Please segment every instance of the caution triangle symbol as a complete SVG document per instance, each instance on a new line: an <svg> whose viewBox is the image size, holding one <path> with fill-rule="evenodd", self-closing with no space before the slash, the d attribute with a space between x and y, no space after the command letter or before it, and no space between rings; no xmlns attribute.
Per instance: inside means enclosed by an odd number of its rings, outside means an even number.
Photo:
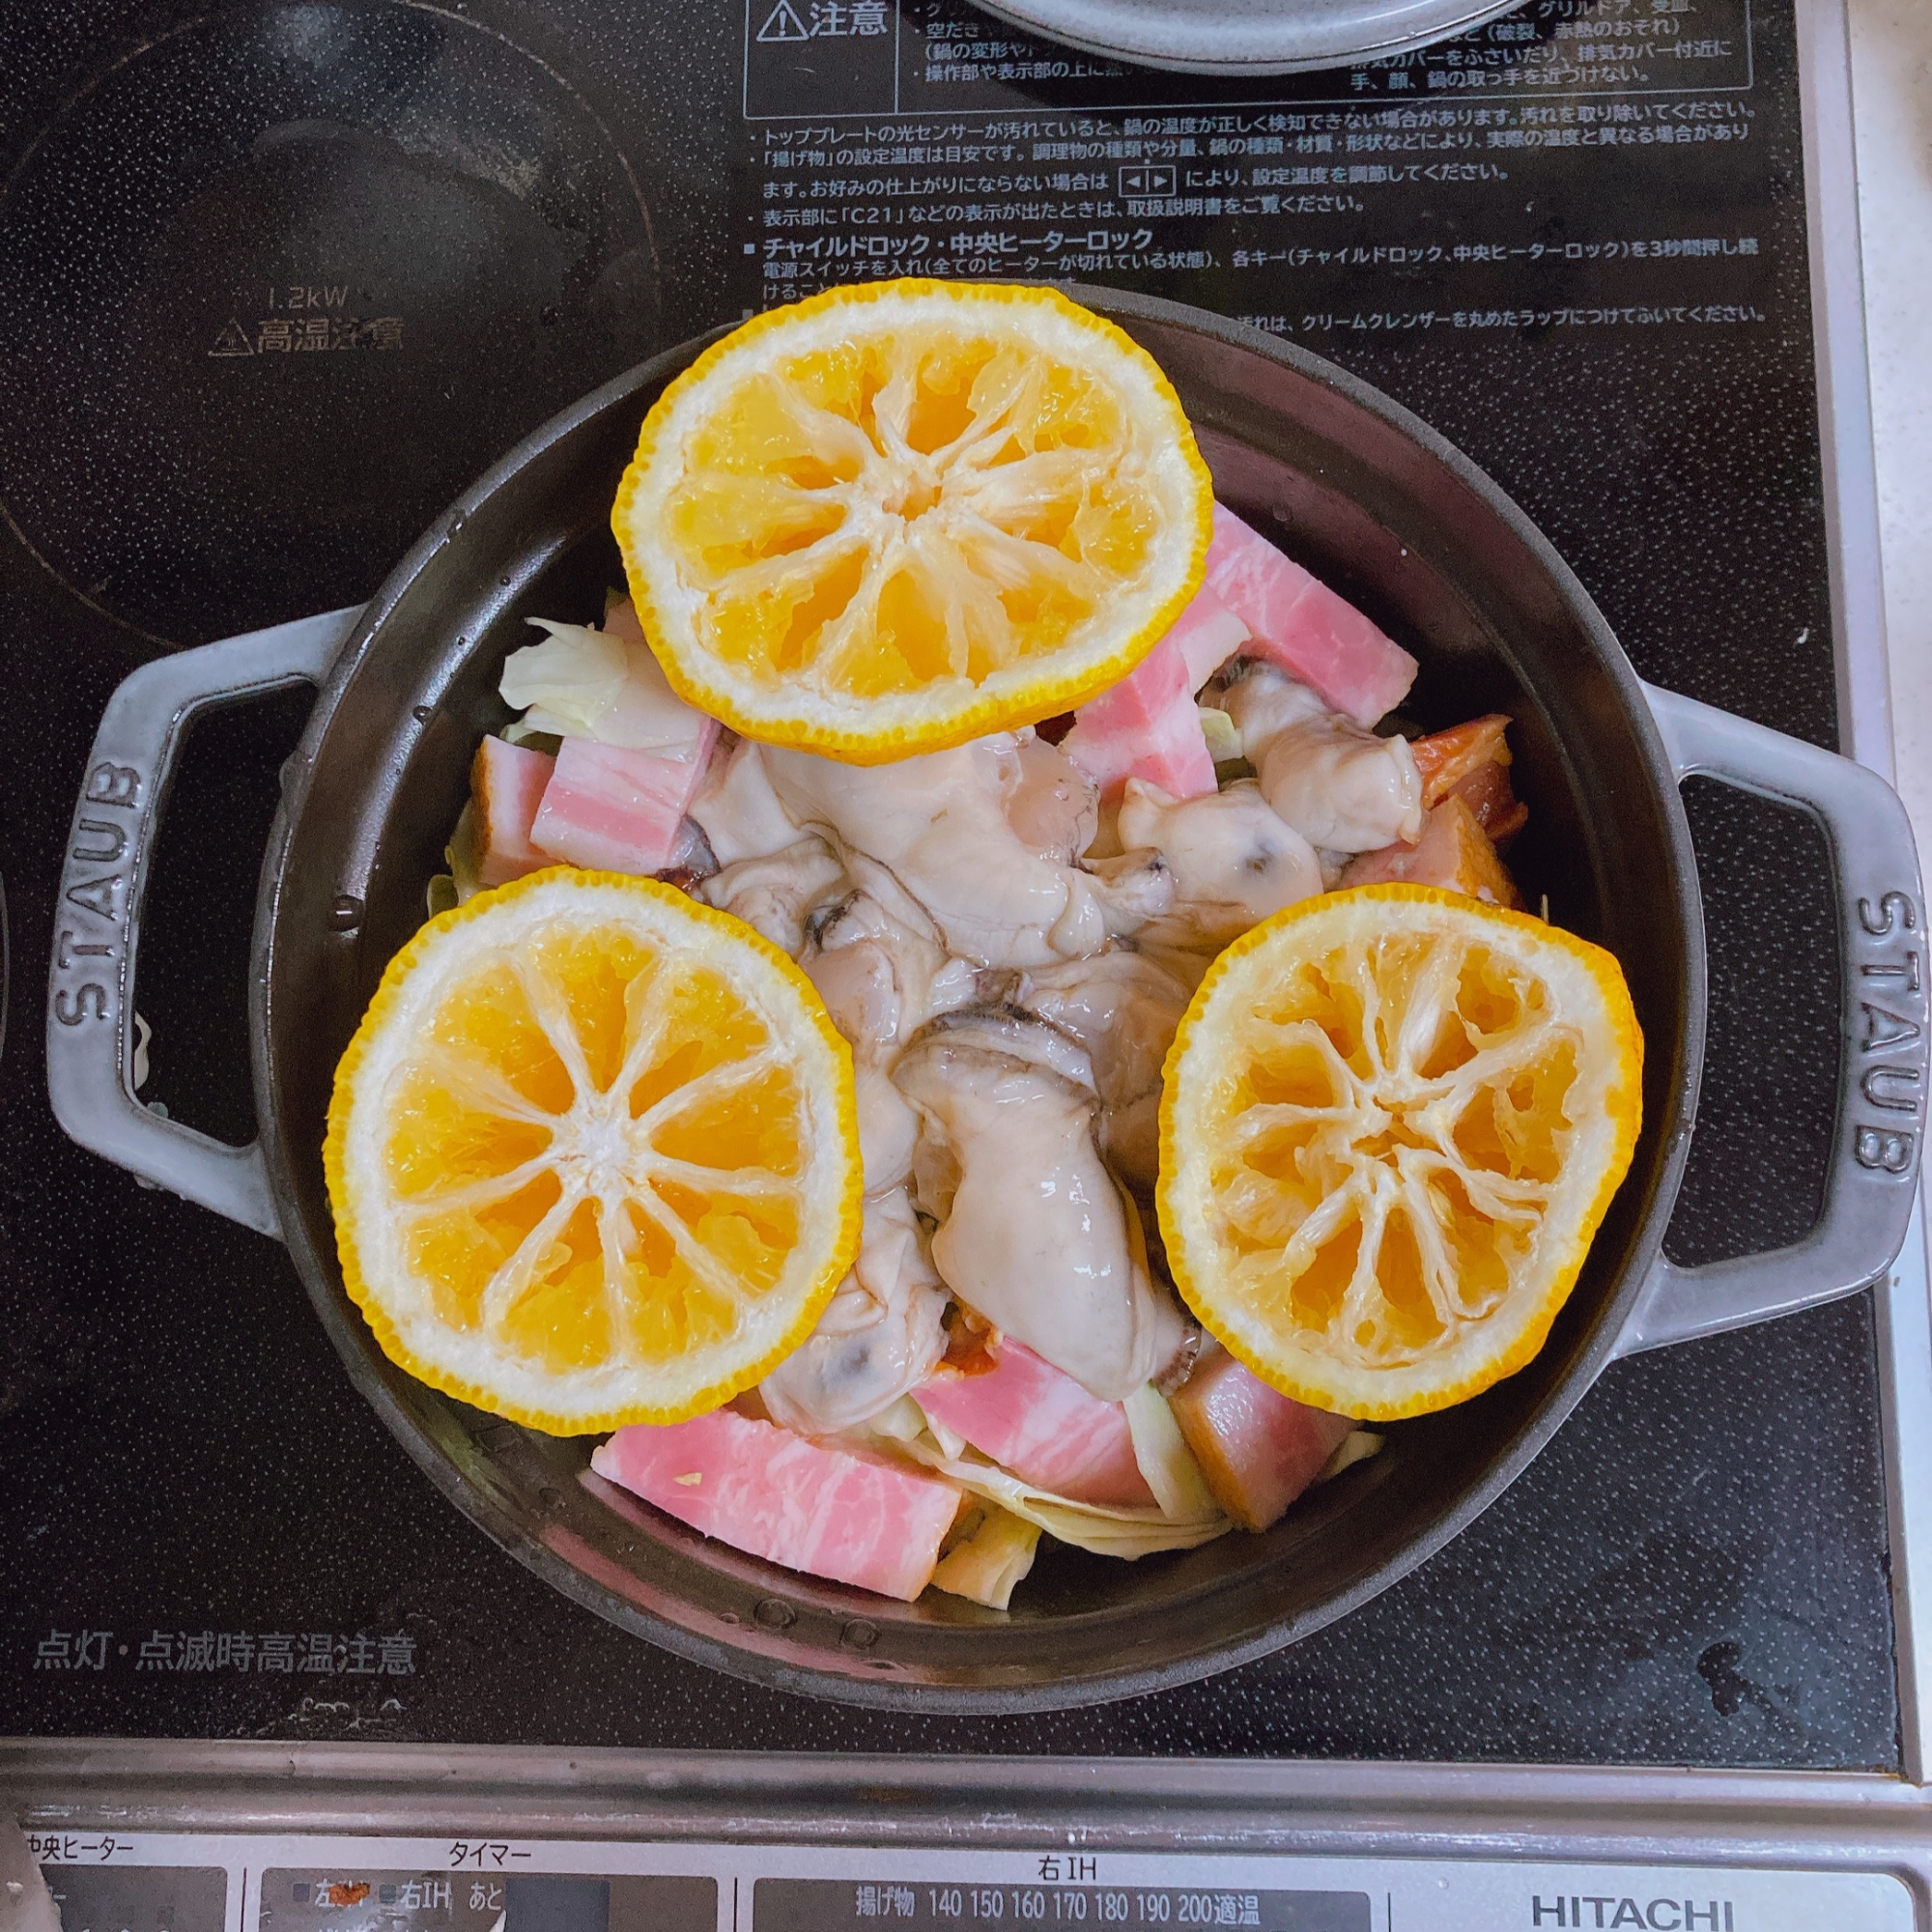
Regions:
<svg viewBox="0 0 1932 1932"><path fill-rule="evenodd" d="M761 43L804 42L810 39L809 31L791 0L780 0L756 34L756 40Z"/></svg>
<svg viewBox="0 0 1932 1932"><path fill-rule="evenodd" d="M215 344L208 353L213 356L236 356L250 355L256 353L255 347L237 320L231 318L218 334Z"/></svg>

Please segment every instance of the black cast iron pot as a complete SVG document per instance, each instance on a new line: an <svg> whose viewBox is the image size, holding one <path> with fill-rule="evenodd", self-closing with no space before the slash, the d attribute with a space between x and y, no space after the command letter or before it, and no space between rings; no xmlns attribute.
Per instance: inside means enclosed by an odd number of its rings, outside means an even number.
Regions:
<svg viewBox="0 0 1932 1932"><path fill-rule="evenodd" d="M1523 1468L1607 1363L1624 1352L1747 1322L1853 1291L1889 1265L1903 1239L1915 1185L1926 1065L1925 991L1907 958L1922 923L1919 874L1905 812L1886 783L1851 762L1642 684L1580 585L1522 514L1467 460L1402 409L1331 365L1239 325L1163 301L1080 290L1160 360L1190 413L1222 497L1352 600L1422 660L1409 710L1430 728L1495 709L1515 717L1516 781L1533 814L1512 860L1530 902L1621 958L1647 1041L1644 1131L1569 1304L1534 1363L1471 1403L1391 1429L1385 1453L1311 1492L1271 1531L1127 1564L1053 1549L1002 1614L934 1592L910 1606L788 1573L702 1539L586 1474L591 1440L545 1437L451 1401L387 1362L340 1285L320 1153L333 1070L390 955L417 926L479 736L505 720L497 679L529 614L593 619L617 570L608 512L645 408L704 344L688 343L616 380L539 431L460 499L367 606L156 660L121 686L104 716L75 817L49 1000L47 1067L56 1115L74 1138L156 1182L286 1241L352 1378L439 1487L505 1548L599 1614L683 1655L785 1690L904 1709L1013 1713L1166 1688L1266 1654L1363 1604L1458 1532ZM1700 770L1812 810L1827 831L1840 907L1845 1049L1833 1162L1821 1222L1798 1246L1740 1263L1681 1271L1660 1252L1691 1133L1706 1022L1703 921L1679 781ZM172 755L191 713L300 678L321 686L264 862L254 939L251 1029L260 1144L229 1149L145 1111L129 1084L132 977L144 876Z"/></svg>

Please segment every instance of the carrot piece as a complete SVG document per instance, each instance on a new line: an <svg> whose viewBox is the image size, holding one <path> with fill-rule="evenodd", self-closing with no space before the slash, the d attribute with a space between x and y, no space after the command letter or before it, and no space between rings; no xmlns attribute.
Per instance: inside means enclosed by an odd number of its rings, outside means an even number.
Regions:
<svg viewBox="0 0 1932 1932"><path fill-rule="evenodd" d="M1463 798L1452 792L1428 813L1420 840L1414 845L1397 843L1359 856L1345 868L1340 881L1344 887L1393 882L1409 882L1456 892L1507 908L1518 908L1521 901L1514 881L1477 817Z"/></svg>
<svg viewBox="0 0 1932 1932"><path fill-rule="evenodd" d="M1489 714L1449 728L1413 739L1409 746L1423 783L1423 802L1426 808L1436 805L1465 780L1491 765L1508 766L1512 758L1504 735L1512 720L1504 714Z"/></svg>

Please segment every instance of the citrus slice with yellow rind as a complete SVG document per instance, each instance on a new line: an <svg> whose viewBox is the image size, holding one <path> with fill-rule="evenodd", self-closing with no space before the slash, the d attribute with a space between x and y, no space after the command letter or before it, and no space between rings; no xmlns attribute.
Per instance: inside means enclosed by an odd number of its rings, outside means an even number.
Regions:
<svg viewBox="0 0 1932 1932"><path fill-rule="evenodd" d="M1168 1056L1160 1122L1159 1220L1177 1284L1206 1326L1259 1377L1294 1399L1351 1417L1387 1421L1458 1404L1524 1365L1540 1349L1631 1160L1640 1124L1642 1040L1622 971L1609 952L1538 920L1433 888L1383 884L1321 895L1277 913L1223 952L1200 985Z"/></svg>
<svg viewBox="0 0 1932 1932"><path fill-rule="evenodd" d="M462 1400L555 1435L678 1421L712 1408L756 1381L807 1336L855 1255L860 1228L861 1170L851 1056L807 977L748 926L654 881L561 868L537 873L432 919L394 958L337 1071L324 1155L345 1283L388 1356L412 1375Z"/></svg>
<svg viewBox="0 0 1932 1932"><path fill-rule="evenodd" d="M1201 584L1211 529L1212 484L1179 399L1152 357L1117 327L1048 288L906 280L838 288L753 319L702 354L653 404L614 504L613 524L640 620L670 682L685 698L749 736L870 764L950 746L1065 711L1121 679L1150 651Z"/></svg>

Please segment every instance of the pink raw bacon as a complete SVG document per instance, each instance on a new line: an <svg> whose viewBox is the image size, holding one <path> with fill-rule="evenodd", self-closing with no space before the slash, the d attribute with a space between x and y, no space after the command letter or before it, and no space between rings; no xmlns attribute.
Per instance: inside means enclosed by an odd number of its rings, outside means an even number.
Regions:
<svg viewBox="0 0 1932 1932"><path fill-rule="evenodd" d="M1250 637L1249 629L1239 616L1209 589L1204 588L1196 594L1168 632L1166 640L1178 648L1185 665L1188 691L1195 694L1222 665L1237 653Z"/></svg>
<svg viewBox="0 0 1932 1932"><path fill-rule="evenodd" d="M646 877L668 867L677 849L682 819L700 780L719 726L708 718L695 756L688 760L576 737L564 738L529 837L542 852L581 867Z"/></svg>
<svg viewBox="0 0 1932 1932"><path fill-rule="evenodd" d="M913 1392L925 1413L1033 1486L1069 1499L1112 1506L1153 1505L1155 1499L1138 1466L1126 1418L1121 1405L1102 1402L1066 1375L1017 1343L1004 1336L997 1345L995 1367L989 1372L964 1375L944 1369Z"/></svg>
<svg viewBox="0 0 1932 1932"><path fill-rule="evenodd" d="M471 785L475 809L478 882L485 888L501 885L552 865L554 860L530 842L531 828L555 765L554 757L491 736L483 738L472 763Z"/></svg>
<svg viewBox="0 0 1932 1932"><path fill-rule="evenodd" d="M1206 1351L1193 1373L1169 1401L1175 1418L1215 1499L1237 1525L1258 1532L1275 1521L1312 1482L1353 1427L1351 1420L1299 1404L1264 1383L1233 1356L1217 1348Z"/></svg>
<svg viewBox="0 0 1932 1932"><path fill-rule="evenodd" d="M1218 503L1214 507L1214 533L1208 558L1207 586L1243 621L1252 635L1247 653L1271 661L1361 725L1372 726L1406 696L1418 669L1416 660L1384 635L1368 618Z"/></svg>
<svg viewBox="0 0 1932 1932"><path fill-rule="evenodd" d="M830 1578L910 1602L926 1586L957 1512L961 1492L940 1478L795 1435L791 1431L724 1408L671 1426L634 1425L620 1430L592 1454L592 1470L710 1537L793 1570Z"/></svg>
<svg viewBox="0 0 1932 1932"><path fill-rule="evenodd" d="M1130 776L1156 784L1179 800L1216 790L1213 763L1194 701L1186 659L1170 632L1126 678L1078 708L1073 727L1061 742L1061 749L1094 779L1105 796L1116 797Z"/></svg>

